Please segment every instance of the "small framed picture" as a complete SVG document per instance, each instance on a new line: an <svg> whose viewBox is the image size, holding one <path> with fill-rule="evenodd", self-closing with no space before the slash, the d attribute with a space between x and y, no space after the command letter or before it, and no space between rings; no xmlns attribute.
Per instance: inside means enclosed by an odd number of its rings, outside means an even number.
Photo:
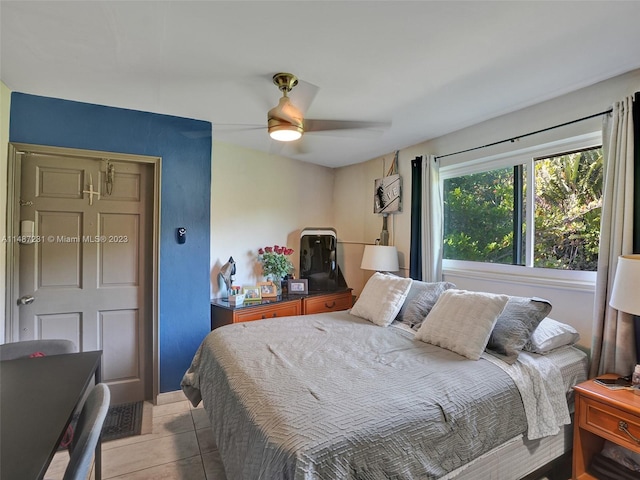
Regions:
<svg viewBox="0 0 640 480"><path fill-rule="evenodd" d="M243 287L243 294L245 295L244 302L258 301L262 300L261 289L259 286L251 286L247 287Z"/></svg>
<svg viewBox="0 0 640 480"><path fill-rule="evenodd" d="M275 284L270 281L265 282L259 282L258 285L260 287L261 297L264 298L277 297L277 289Z"/></svg>
<svg viewBox="0 0 640 480"><path fill-rule="evenodd" d="M288 294L308 294L308 279L288 279Z"/></svg>

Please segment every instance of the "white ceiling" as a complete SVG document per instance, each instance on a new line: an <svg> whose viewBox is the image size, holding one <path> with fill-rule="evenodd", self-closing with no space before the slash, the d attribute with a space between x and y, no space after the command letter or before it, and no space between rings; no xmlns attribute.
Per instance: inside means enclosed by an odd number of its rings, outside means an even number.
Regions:
<svg viewBox="0 0 640 480"><path fill-rule="evenodd" d="M640 1L467 1L230 1L0 1L1 80L14 91L205 120L213 123L213 139L332 167L358 163L563 94L640 67ZM305 117L319 119L392 122L381 136L305 134L300 148L288 145L278 151L266 133L266 113L281 97L270 77L280 71L291 72L319 89ZM256 129L234 128L233 124L262 126ZM292 94L303 92L310 86L302 84Z"/></svg>

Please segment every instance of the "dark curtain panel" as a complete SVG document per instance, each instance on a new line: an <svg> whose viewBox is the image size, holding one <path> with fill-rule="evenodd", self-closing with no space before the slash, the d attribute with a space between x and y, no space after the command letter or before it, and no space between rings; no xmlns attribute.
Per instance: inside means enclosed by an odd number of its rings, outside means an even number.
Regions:
<svg viewBox="0 0 640 480"><path fill-rule="evenodd" d="M640 92L636 92L633 105L634 141L634 211L633 234L633 253L640 253ZM640 364L640 316L635 316L634 319L637 363Z"/></svg>
<svg viewBox="0 0 640 480"><path fill-rule="evenodd" d="M417 280L422 280L422 248L421 229L422 217L421 213L422 183L422 156L417 156L411 163L411 224L410 251L410 278Z"/></svg>
<svg viewBox="0 0 640 480"><path fill-rule="evenodd" d="M633 253L640 253L640 92L636 92L633 106L634 138L635 161L634 162L634 224L633 247Z"/></svg>

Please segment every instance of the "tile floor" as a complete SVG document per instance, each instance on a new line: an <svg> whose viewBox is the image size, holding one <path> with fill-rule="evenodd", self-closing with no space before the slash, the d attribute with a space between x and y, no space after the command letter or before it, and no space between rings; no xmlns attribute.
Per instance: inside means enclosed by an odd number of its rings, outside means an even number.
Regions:
<svg viewBox="0 0 640 480"><path fill-rule="evenodd" d="M186 399L178 402L154 406L151 433L102 443L102 478L121 480L227 480L213 437L206 413L201 404L194 409ZM68 460L68 453L63 451L56 454L45 476L45 480L62 480ZM558 473L538 479L542 480L563 479L571 476L563 466Z"/></svg>
<svg viewBox="0 0 640 480"><path fill-rule="evenodd" d="M102 443L102 478L124 480L183 480L226 480L225 476L206 413L201 405L194 409L187 400L163 405L153 406L153 421L151 433ZM56 454L44 479L51 480L62 479L68 460L68 453L64 451Z"/></svg>

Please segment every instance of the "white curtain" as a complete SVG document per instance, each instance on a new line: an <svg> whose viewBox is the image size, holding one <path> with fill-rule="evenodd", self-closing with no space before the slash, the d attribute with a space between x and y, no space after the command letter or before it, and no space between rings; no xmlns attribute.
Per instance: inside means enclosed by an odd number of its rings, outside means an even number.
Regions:
<svg viewBox="0 0 640 480"><path fill-rule="evenodd" d="M632 112L634 98L630 96L614 104L612 114L605 117L603 127L604 183L599 256L594 308L593 333L590 377L605 373L630 374L635 363L634 329L632 316L626 313L617 311L608 305L617 264L618 256L632 253L633 246L634 142Z"/></svg>
<svg viewBox="0 0 640 480"><path fill-rule="evenodd" d="M442 280L442 197L440 189L439 172L439 162L433 155L424 155L422 161L422 180L423 192L421 210L422 214L421 233L423 249L422 256L422 280L426 282L436 282Z"/></svg>

